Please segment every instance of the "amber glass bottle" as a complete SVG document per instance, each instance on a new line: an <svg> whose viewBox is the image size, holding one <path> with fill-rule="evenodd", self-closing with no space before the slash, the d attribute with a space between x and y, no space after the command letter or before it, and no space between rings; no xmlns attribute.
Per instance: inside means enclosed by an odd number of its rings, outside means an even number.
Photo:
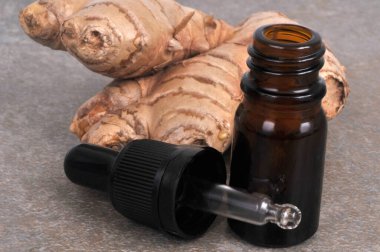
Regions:
<svg viewBox="0 0 380 252"><path fill-rule="evenodd" d="M325 48L318 34L307 28L296 25L283 24L261 27L255 32L253 45L249 49L250 56L248 63L250 70L243 78L241 85L245 98L235 114L235 131L232 148L231 177L230 183L232 187L236 187L249 192L260 192L271 196L274 202L279 204L288 203L296 205L302 211L302 220L298 228L291 230L283 230L273 224L267 224L263 226L256 226L233 220L229 220L230 227L242 238L256 245L271 247L286 247L300 243L312 236L318 228L322 186L327 127L326 118L321 106L321 101L326 92L325 82L319 77L319 71L324 63Z"/></svg>

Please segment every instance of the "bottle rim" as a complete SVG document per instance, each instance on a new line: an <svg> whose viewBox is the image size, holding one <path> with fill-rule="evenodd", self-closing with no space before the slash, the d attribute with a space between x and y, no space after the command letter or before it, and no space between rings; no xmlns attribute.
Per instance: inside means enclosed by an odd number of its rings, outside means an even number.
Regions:
<svg viewBox="0 0 380 252"><path fill-rule="evenodd" d="M276 59L291 60L291 59L300 61L304 58L317 58L323 56L325 49L320 35L316 32L306 27L294 24L287 24L275 24L263 26L257 29L254 35L253 49L259 54L268 58Z"/></svg>

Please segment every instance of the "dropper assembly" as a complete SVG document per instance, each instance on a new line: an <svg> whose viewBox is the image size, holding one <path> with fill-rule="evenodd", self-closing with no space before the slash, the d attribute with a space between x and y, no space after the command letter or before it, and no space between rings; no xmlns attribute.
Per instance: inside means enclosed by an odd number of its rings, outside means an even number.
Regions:
<svg viewBox="0 0 380 252"><path fill-rule="evenodd" d="M144 224L186 239L197 237L205 232L218 215L257 225L264 225L268 223L274 223L282 229L295 229L301 221L301 212L297 207L289 204L280 205L274 204L268 196L257 193L246 193L225 185L226 179L226 170L223 156L217 151L209 147L191 146L178 146L150 140L138 140L129 143L120 153L113 150L93 145L81 144L71 150L65 158L65 173L70 180L77 184L108 192L112 203L116 210L127 217Z"/></svg>

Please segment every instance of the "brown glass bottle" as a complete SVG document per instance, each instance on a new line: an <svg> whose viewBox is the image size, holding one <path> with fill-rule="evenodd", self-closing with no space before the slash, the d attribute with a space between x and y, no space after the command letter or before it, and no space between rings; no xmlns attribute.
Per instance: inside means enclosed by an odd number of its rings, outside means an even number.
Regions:
<svg viewBox="0 0 380 252"><path fill-rule="evenodd" d="M274 202L279 204L288 203L296 205L302 211L302 220L298 228L291 230L283 230L273 224L267 224L263 226L257 226L230 219L229 224L233 231L246 240L257 245L269 247L286 247L300 243L312 236L318 228L323 176L324 163L327 128L326 118L321 106L321 101L326 92L325 82L319 77L319 71L324 63L323 57L325 48L318 34L307 28L295 25L285 24L260 27L255 33L253 46L249 48L250 57L248 61L248 65L251 71L244 75L241 85L245 97L238 109L235 118L235 131L232 148L231 173L230 185L250 192L260 192L271 196Z"/></svg>

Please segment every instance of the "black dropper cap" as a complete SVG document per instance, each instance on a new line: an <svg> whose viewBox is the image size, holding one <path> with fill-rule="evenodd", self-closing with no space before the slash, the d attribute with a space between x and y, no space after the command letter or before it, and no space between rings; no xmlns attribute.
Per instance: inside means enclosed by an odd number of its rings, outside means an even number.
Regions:
<svg viewBox="0 0 380 252"><path fill-rule="evenodd" d="M92 145L82 144L72 149L66 156L64 166L67 177L74 183L96 189L109 192L111 201L116 210L125 216L136 221L186 239L194 238L203 234L213 222L216 215L193 209L179 203L185 186L184 178L190 176L215 183L226 184L226 170L223 155L213 148L197 146L178 146L151 140L136 140L128 144L120 153L110 149Z"/></svg>

